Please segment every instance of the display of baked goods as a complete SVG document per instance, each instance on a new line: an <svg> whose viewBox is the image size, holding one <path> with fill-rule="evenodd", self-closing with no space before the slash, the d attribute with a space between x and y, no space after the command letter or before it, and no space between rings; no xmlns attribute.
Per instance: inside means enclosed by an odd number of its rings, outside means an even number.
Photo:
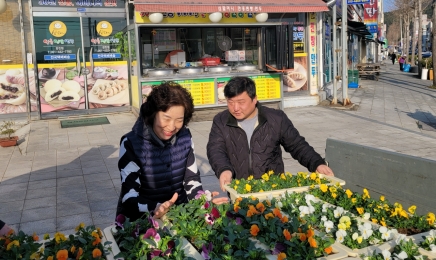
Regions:
<svg viewBox="0 0 436 260"><path fill-rule="evenodd" d="M79 101L81 96L79 94L81 90L81 86L77 81L71 80L67 80L63 82L57 79L50 79L44 84L43 89L45 93L44 98L46 102L50 102L55 100L72 102L75 101Z"/></svg>
<svg viewBox="0 0 436 260"><path fill-rule="evenodd" d="M106 104L124 104L129 103L128 84L127 80L108 80L98 79L91 90L88 95L89 99L89 102L93 103Z"/></svg>
<svg viewBox="0 0 436 260"><path fill-rule="evenodd" d="M0 71L0 103L5 103L13 105L20 105L26 102L26 94L25 79L22 70L18 69L9 69Z"/></svg>

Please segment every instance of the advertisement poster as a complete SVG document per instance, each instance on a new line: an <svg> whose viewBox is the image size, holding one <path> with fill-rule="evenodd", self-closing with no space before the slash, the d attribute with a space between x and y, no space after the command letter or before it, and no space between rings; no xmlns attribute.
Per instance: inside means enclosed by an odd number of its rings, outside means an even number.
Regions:
<svg viewBox="0 0 436 260"><path fill-rule="evenodd" d="M41 112L49 112L70 110L85 109L85 76L80 74L75 67L76 63L58 63L54 64L38 64L38 74L40 94L41 108ZM129 98L127 66L127 61L123 62L96 62L93 69L87 62L87 68L90 72L86 77L86 91L88 91L89 104L89 108L98 108L129 105Z"/></svg>
<svg viewBox="0 0 436 260"><path fill-rule="evenodd" d="M374 0L372 0L368 3L364 4L364 22L366 25L370 33L377 33L378 29L378 2Z"/></svg>
<svg viewBox="0 0 436 260"><path fill-rule="evenodd" d="M23 113L27 113L27 99L26 92L28 91L25 80L25 76L23 72L23 64L17 64L15 65L0 65L0 114ZM29 65L28 73L29 81L30 97L31 111L37 111L37 106L34 71L33 70L33 66Z"/></svg>
<svg viewBox="0 0 436 260"><path fill-rule="evenodd" d="M115 61L111 62L95 62L92 68L87 62L87 67L90 72L87 76L87 87L89 103L89 108L101 108L110 107L127 106L130 102L130 98L128 80L128 72L127 61Z"/></svg>
<svg viewBox="0 0 436 260"><path fill-rule="evenodd" d="M294 58L294 69L293 71L283 75L283 80L284 86L283 90L286 92L303 91L307 91L308 89L308 75L307 56L300 56Z"/></svg>
<svg viewBox="0 0 436 260"><path fill-rule="evenodd" d="M211 105L215 104L215 80L212 78L206 78L202 79L196 79L178 80L174 80L174 82L179 84L190 92L192 96L195 106L207 105ZM142 92L142 97L143 103L145 102L154 85L159 85L163 81L153 81L149 82L141 82Z"/></svg>
<svg viewBox="0 0 436 260"><path fill-rule="evenodd" d="M256 93L258 101L266 100L281 99L280 82L280 74L269 74L265 75L248 76L255 82L256 88ZM225 77L221 78L217 78L217 86L218 100L218 104L226 104L226 100L224 94L224 88L227 83L231 78L229 77Z"/></svg>

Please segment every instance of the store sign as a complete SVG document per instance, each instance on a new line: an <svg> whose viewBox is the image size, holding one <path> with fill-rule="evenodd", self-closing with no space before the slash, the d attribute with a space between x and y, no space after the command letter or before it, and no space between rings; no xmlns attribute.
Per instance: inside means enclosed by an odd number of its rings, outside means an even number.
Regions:
<svg viewBox="0 0 436 260"><path fill-rule="evenodd" d="M74 54L68 54L66 55L44 55L44 60L48 61L63 60L74 60L76 59L76 55Z"/></svg>
<svg viewBox="0 0 436 260"><path fill-rule="evenodd" d="M111 35L113 30L112 26L109 22L105 21L101 21L97 24L96 28L97 32L100 36L106 37Z"/></svg>
<svg viewBox="0 0 436 260"><path fill-rule="evenodd" d="M165 24L166 23L171 24L186 23L203 24L207 23L207 24L211 23L210 19L208 18L208 14L204 13L199 13L191 12L189 13L163 13L163 20L161 23ZM254 13L232 12L224 12L222 17L221 23L256 23L255 16L254 18ZM141 12L135 11L135 19L137 24L151 23L149 17L150 13L146 12Z"/></svg>
<svg viewBox="0 0 436 260"><path fill-rule="evenodd" d="M378 31L378 2L376 1L371 1L370 3L366 4L364 4L364 22L366 25L370 33L377 33Z"/></svg>
<svg viewBox="0 0 436 260"><path fill-rule="evenodd" d="M293 45L294 53L304 53L305 51L304 40L305 42L305 24L302 22L294 22L293 27Z"/></svg>
<svg viewBox="0 0 436 260"><path fill-rule="evenodd" d="M32 0L32 6L35 7L73 7L77 8L77 7L98 8L115 8L113 7L123 8L125 3L121 0ZM83 9L84 8L76 10L78 11Z"/></svg>
<svg viewBox="0 0 436 260"><path fill-rule="evenodd" d="M61 37L65 35L67 31L67 28L65 24L61 21L53 21L49 26L49 30L50 34L54 36L55 37Z"/></svg>
<svg viewBox="0 0 436 260"><path fill-rule="evenodd" d="M358 4L370 3L370 0L347 0L347 4L349 5Z"/></svg>
<svg viewBox="0 0 436 260"><path fill-rule="evenodd" d="M309 53L310 57L310 79L309 81L310 85L310 93L312 94L316 94L315 91L317 88L317 54L316 33L316 13L309 13L309 27L310 33L309 31L310 43Z"/></svg>
<svg viewBox="0 0 436 260"><path fill-rule="evenodd" d="M100 53L98 54L94 54L92 55L93 59L108 59L117 58L121 58L121 54L119 53Z"/></svg>

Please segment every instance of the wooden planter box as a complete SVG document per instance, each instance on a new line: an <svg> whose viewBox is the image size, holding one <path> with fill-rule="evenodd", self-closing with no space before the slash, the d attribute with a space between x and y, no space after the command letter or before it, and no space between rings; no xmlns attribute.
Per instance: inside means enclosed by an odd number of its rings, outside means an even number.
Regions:
<svg viewBox="0 0 436 260"><path fill-rule="evenodd" d="M291 188L275 190L270 191L258 192L254 193L240 194L235 190L228 185L225 185L224 187L230 195L230 199L234 202L236 198L241 197L253 197L257 198L262 201L268 198L268 196L277 197L287 192L289 193L296 192L301 192L308 191L310 187L310 186L295 187ZM330 182L325 185L334 185L338 183L342 186L346 184L344 180L337 178L333 176L328 176L321 174L319 174L321 178L325 178ZM319 187L319 185L315 185L315 187Z"/></svg>
<svg viewBox="0 0 436 260"><path fill-rule="evenodd" d="M421 233L410 236L407 236L407 240L411 238L418 246L423 241L425 236L429 235L430 231L422 233ZM436 260L436 253L427 250L423 248L419 247L419 253L424 256L427 256L429 260Z"/></svg>

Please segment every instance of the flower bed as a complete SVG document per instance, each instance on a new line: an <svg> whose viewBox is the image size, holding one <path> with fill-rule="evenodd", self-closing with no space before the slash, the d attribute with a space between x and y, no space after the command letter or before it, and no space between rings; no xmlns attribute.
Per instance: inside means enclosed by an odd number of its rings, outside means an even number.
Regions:
<svg viewBox="0 0 436 260"><path fill-rule="evenodd" d="M107 242L100 229L93 226L86 226L82 223L76 227L76 233L68 236L68 237L58 231L52 239L48 234L44 236L44 240L38 241L39 237L35 235L31 236L27 235L21 231L16 235L11 232L4 237L0 237L0 259L33 259L37 260L70 259L107 259L106 257L109 253L109 248L110 242Z"/></svg>
<svg viewBox="0 0 436 260"><path fill-rule="evenodd" d="M232 201L239 197L251 197L253 196L261 200L263 200L270 195L275 197L286 192L300 192L309 190L309 187L316 187L320 184L333 185L339 184L340 185L345 185L345 181L335 177L316 173L312 173L298 172L297 174L285 173L278 175L271 171L264 174L261 179L254 179L252 175L246 179L234 179L230 184L225 186L225 188L229 193Z"/></svg>
<svg viewBox="0 0 436 260"><path fill-rule="evenodd" d="M431 259L436 259L436 230L430 230L430 231L415 235L407 237L409 238L419 246L418 250L421 255L428 257L428 259L433 260Z"/></svg>
<svg viewBox="0 0 436 260"><path fill-rule="evenodd" d="M426 215L416 215L416 206L411 206L406 211L400 203L392 204L382 196L377 201L371 198L369 193L365 188L362 193L364 194L354 193L349 190L344 190L342 187L321 185L317 188L311 188L309 192L320 199L329 203L343 208L358 216L363 216L369 213L371 221L380 225L397 229L399 233L410 235L426 232L435 227L435 214L430 212Z"/></svg>
<svg viewBox="0 0 436 260"><path fill-rule="evenodd" d="M300 223L297 217L284 215L276 205L278 201L274 199L261 202L256 198L238 198L234 204L213 205L202 195L196 200L192 200L188 203L174 207L166 215L168 221L172 222L172 230L188 239L199 251L204 259L285 259L287 255L291 255L296 259L338 259L346 256L345 252L332 246L334 239L315 234L313 229L306 224Z"/></svg>
<svg viewBox="0 0 436 260"><path fill-rule="evenodd" d="M335 246L347 252L349 256L355 257L362 254L367 254L375 251L380 252L385 249L390 249L395 245L393 240L397 230L389 230L385 227L380 226L364 219L359 218L342 208L323 202L306 192L301 193L286 193L280 197L281 209L284 213L297 215L320 232L325 232L326 236L332 236L335 240Z"/></svg>

